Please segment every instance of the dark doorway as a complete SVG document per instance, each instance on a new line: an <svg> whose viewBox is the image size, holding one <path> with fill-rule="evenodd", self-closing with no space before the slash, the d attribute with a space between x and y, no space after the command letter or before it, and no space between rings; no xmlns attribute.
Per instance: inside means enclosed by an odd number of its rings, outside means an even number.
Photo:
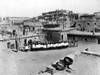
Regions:
<svg viewBox="0 0 100 75"><path fill-rule="evenodd" d="M10 42L7 43L7 48L10 48Z"/></svg>
<svg viewBox="0 0 100 75"><path fill-rule="evenodd" d="M29 40L28 43L28 45L31 45L33 43L32 40Z"/></svg>
<svg viewBox="0 0 100 75"><path fill-rule="evenodd" d="M24 45L27 45L27 39L24 39Z"/></svg>
<svg viewBox="0 0 100 75"><path fill-rule="evenodd" d="M85 38L86 43L87 42L87 38Z"/></svg>
<svg viewBox="0 0 100 75"><path fill-rule="evenodd" d="M16 34L16 30L13 30L13 36L17 35Z"/></svg>
<svg viewBox="0 0 100 75"><path fill-rule="evenodd" d="M98 44L100 44L100 36L98 39Z"/></svg>
<svg viewBox="0 0 100 75"><path fill-rule="evenodd" d="M61 36L62 38L62 42L63 40L63 35Z"/></svg>
<svg viewBox="0 0 100 75"><path fill-rule="evenodd" d="M18 50L18 44L17 40L15 40L16 50Z"/></svg>

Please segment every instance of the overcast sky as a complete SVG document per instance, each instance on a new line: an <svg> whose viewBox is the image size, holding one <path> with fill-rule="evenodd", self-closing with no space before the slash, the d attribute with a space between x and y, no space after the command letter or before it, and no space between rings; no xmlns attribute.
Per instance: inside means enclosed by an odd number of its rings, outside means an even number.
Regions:
<svg viewBox="0 0 100 75"><path fill-rule="evenodd" d="M60 9L71 10L78 13L91 13L95 12L100 11L100 0L0 0L0 16L17 16L26 17L24 16L28 17L32 17L36 16L41 15L42 12L46 12L52 10Z"/></svg>

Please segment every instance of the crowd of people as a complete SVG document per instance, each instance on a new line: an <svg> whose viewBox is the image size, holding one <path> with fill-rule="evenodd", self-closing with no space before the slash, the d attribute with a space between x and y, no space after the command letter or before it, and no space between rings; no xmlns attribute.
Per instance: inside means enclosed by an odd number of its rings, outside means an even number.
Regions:
<svg viewBox="0 0 100 75"><path fill-rule="evenodd" d="M54 43L42 44L30 44L25 46L25 50L28 50L33 49L31 50L40 49L45 49L56 48L60 47L58 48L63 47L67 47L68 45L68 43L67 42L63 42L61 43Z"/></svg>

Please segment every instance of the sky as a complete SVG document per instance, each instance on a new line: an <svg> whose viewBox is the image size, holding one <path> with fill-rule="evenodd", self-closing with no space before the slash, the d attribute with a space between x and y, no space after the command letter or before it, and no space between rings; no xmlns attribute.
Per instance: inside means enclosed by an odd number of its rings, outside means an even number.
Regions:
<svg viewBox="0 0 100 75"><path fill-rule="evenodd" d="M11 16L17 17L15 16L22 17L33 17L41 15L43 12L53 11L59 9L71 10L76 13L90 13L99 12L100 10L100 0L0 0L0 16L8 16L13 17Z"/></svg>

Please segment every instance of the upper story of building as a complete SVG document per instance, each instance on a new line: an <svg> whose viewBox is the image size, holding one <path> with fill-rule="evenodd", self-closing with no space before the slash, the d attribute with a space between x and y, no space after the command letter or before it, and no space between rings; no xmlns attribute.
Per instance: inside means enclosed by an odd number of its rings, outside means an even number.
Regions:
<svg viewBox="0 0 100 75"><path fill-rule="evenodd" d="M68 15L69 14L74 13L72 11L62 10L54 10L56 11L51 11L44 13L42 13L42 15L37 17L39 18L37 19L42 20L42 25L43 23L44 28L53 28L58 27L62 29L70 27L70 19Z"/></svg>
<svg viewBox="0 0 100 75"><path fill-rule="evenodd" d="M28 17L0 17L0 23L5 23L5 26L7 22L7 24L10 23L8 24L18 25L18 24L23 22L23 21L31 18Z"/></svg>

